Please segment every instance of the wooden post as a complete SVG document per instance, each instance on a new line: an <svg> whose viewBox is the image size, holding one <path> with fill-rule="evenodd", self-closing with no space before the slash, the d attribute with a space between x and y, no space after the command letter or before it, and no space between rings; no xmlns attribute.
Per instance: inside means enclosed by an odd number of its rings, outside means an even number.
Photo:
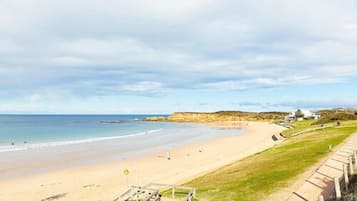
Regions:
<svg viewBox="0 0 357 201"><path fill-rule="evenodd" d="M336 178L334 178L335 190L336 196L336 200L339 201L341 200L341 190L339 180L336 176Z"/></svg>
<svg viewBox="0 0 357 201"><path fill-rule="evenodd" d="M357 169L357 157L356 150L353 151L354 163L354 168Z"/></svg>
<svg viewBox="0 0 357 201"><path fill-rule="evenodd" d="M345 186L346 191L348 188L349 181L348 174L347 165L344 164L343 167L344 180Z"/></svg>
<svg viewBox="0 0 357 201"><path fill-rule="evenodd" d="M318 201L324 201L324 199L322 195L320 195L318 199Z"/></svg>
<svg viewBox="0 0 357 201"><path fill-rule="evenodd" d="M354 173L352 161L352 156L349 157L349 162L348 167L349 165L349 171L350 175L353 175Z"/></svg>
<svg viewBox="0 0 357 201"><path fill-rule="evenodd" d="M175 186L172 186L172 198L175 199Z"/></svg>
<svg viewBox="0 0 357 201"><path fill-rule="evenodd" d="M328 147L329 152L333 151L332 150L332 145L330 143Z"/></svg>

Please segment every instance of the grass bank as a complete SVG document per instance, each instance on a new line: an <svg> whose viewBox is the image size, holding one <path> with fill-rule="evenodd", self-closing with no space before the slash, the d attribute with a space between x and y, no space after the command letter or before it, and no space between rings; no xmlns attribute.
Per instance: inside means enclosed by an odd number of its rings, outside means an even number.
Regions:
<svg viewBox="0 0 357 201"><path fill-rule="evenodd" d="M262 200L267 196L280 188L287 187L289 183L301 173L309 167L315 164L322 158L328 154L328 144L335 146L342 142L353 133L357 131L357 121L342 122L342 126L338 127L334 126L321 130L318 130L304 133L298 136L292 137L287 139L282 143L272 148L221 168L196 179L185 185L196 187L197 191L198 200L206 201L227 200L253 201ZM305 129L311 129L310 122L300 122L295 131L288 131L291 132L302 131Z"/></svg>

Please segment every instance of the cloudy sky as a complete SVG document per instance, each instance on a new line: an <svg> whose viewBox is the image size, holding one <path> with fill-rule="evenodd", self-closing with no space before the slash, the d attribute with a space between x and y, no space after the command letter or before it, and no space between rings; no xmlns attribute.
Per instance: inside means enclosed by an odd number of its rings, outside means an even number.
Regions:
<svg viewBox="0 0 357 201"><path fill-rule="evenodd" d="M255 111L282 110L288 111L299 107L309 109L333 107L357 107L357 0L351 0L192 0L63 0L59 1L37 0L0 0L0 113L168 113L180 111L251 110Z"/></svg>

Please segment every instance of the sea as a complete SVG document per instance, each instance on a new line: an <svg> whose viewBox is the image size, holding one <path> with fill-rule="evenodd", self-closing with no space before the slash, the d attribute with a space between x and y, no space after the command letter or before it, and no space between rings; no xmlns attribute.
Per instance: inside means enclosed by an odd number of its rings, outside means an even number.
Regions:
<svg viewBox="0 0 357 201"><path fill-rule="evenodd" d="M191 141L213 137L221 133L216 129L209 128L194 124L158 122L152 122L144 121L145 118L154 115L0 115L0 152L16 151L40 148L60 146L75 144L90 143L101 141L106 141L127 138L133 138L136 136L145 136L151 139L158 138L165 142L165 137L175 139L181 136L181 141ZM224 134L230 134L225 131ZM161 116L168 116L166 115L158 115Z"/></svg>

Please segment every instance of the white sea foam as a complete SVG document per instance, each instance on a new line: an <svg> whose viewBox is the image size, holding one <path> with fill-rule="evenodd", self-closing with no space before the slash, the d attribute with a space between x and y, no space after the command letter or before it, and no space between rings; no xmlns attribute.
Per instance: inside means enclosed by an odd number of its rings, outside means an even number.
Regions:
<svg viewBox="0 0 357 201"><path fill-rule="evenodd" d="M19 151L24 150L40 148L53 147L67 145L71 145L78 144L95 142L102 141L118 139L126 138L144 135L160 132L163 129L159 129L151 130L144 132L137 133L128 135L116 136L100 137L84 139L79 140L61 141L54 142L38 143L33 143L35 144L28 143L21 146L16 145L12 146L8 145L4 146L0 146L0 153L3 152Z"/></svg>
<svg viewBox="0 0 357 201"><path fill-rule="evenodd" d="M23 147L17 146L0 146L0 153L3 152L18 151L22 150L26 150L27 149L24 145Z"/></svg>

